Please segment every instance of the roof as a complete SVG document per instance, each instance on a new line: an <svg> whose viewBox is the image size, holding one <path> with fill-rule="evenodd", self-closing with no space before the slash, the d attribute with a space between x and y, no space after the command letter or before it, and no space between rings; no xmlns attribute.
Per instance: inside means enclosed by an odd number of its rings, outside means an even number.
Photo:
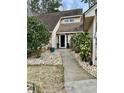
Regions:
<svg viewBox="0 0 124 93"><path fill-rule="evenodd" d="M59 28L58 32L73 32L73 31L75 32L78 31L76 32L81 31L83 30L83 23L71 23L69 24L61 24Z"/></svg>
<svg viewBox="0 0 124 93"><path fill-rule="evenodd" d="M60 18L66 16L79 15L83 14L82 13L82 9L73 9L75 10L70 10L58 12L45 14L41 14L37 16L39 20L40 20L45 24L48 26L49 31L53 31L53 30L55 27Z"/></svg>
<svg viewBox="0 0 124 93"><path fill-rule="evenodd" d="M80 15L81 19L81 21L77 23L71 23L65 24L61 23L57 32L76 32L84 30L83 29L83 17L84 16ZM78 17L79 17L79 16L78 15Z"/></svg>

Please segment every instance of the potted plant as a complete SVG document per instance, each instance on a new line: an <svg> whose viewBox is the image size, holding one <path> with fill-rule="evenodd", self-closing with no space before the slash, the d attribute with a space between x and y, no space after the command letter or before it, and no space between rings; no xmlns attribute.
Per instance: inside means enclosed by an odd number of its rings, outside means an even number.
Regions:
<svg viewBox="0 0 124 93"><path fill-rule="evenodd" d="M54 47L50 47L50 51L52 54L55 50L55 48Z"/></svg>

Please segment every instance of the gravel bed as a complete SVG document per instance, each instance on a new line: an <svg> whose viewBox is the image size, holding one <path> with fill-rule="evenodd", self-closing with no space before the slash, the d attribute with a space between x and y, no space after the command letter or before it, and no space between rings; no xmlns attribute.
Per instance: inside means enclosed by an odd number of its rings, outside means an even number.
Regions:
<svg viewBox="0 0 124 93"><path fill-rule="evenodd" d="M31 57L27 59L27 82L30 82L35 84L36 85L37 93L66 93L64 86L64 70L63 72L64 68L62 62L62 60L59 50L57 50L53 53L51 53L51 52L47 50L46 52L42 53L41 52L41 56L42 57L38 58ZM32 93L32 85L28 84L26 85L28 85L27 90L29 91L26 93Z"/></svg>
<svg viewBox="0 0 124 93"><path fill-rule="evenodd" d="M80 66L90 74L97 78L97 66L94 65L90 66L89 63L82 61L80 57L79 53L75 53L75 52L70 50L71 53L75 58L78 62Z"/></svg>
<svg viewBox="0 0 124 93"><path fill-rule="evenodd" d="M42 53L41 52L41 57L37 58L31 57L27 59L27 64L30 65L38 65L42 64L47 65L62 65L61 55L60 54L59 50L54 51L56 52L51 53L51 52L47 50L46 52Z"/></svg>

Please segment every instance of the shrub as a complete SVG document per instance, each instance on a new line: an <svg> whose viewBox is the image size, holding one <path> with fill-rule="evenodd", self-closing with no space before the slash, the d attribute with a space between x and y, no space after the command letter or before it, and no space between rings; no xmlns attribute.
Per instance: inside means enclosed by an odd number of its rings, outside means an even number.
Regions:
<svg viewBox="0 0 124 93"><path fill-rule="evenodd" d="M71 38L71 45L72 51L73 49L76 53L80 53L81 59L84 61L89 61L91 57L91 40L89 34L90 33L82 32L84 33L80 33L74 34Z"/></svg>
<svg viewBox="0 0 124 93"><path fill-rule="evenodd" d="M89 35L89 33L83 33L83 39L80 45L80 54L83 61L90 61L91 57L91 39Z"/></svg>
<svg viewBox="0 0 124 93"><path fill-rule="evenodd" d="M76 33L78 34L74 34L71 39L71 48L73 48L73 50L77 53L81 52L80 51L80 44L82 43L83 35L82 33Z"/></svg>
<svg viewBox="0 0 124 93"><path fill-rule="evenodd" d="M38 51L40 51L41 48L47 44L48 44L50 35L48 29L47 28L42 22L38 21L39 20L35 17L28 17L27 20L27 50L28 54L30 50L30 52L35 52L37 55L37 57L41 55L40 54Z"/></svg>

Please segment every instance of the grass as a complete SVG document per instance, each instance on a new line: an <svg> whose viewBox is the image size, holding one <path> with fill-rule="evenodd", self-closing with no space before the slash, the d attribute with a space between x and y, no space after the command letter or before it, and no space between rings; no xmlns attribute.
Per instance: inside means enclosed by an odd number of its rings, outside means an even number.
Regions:
<svg viewBox="0 0 124 93"><path fill-rule="evenodd" d="M56 66L50 65L28 65L27 68L27 82L31 82L35 84L37 87L38 93L66 93L64 89L64 69L63 65L54 65Z"/></svg>

